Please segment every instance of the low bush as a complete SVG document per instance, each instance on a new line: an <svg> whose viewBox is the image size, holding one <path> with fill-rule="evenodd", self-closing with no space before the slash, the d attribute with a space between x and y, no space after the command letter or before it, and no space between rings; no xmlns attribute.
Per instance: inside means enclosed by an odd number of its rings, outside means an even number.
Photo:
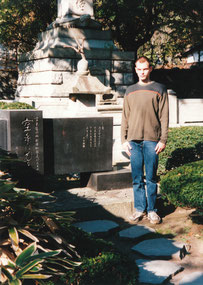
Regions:
<svg viewBox="0 0 203 285"><path fill-rule="evenodd" d="M159 162L158 175L163 175L168 171L185 164L191 162L203 159L203 126L191 126L189 127L170 128L169 131L168 140L166 148L159 156Z"/></svg>
<svg viewBox="0 0 203 285"><path fill-rule="evenodd" d="M136 265L126 257L118 253L112 252L104 252L93 258L81 258L82 265L76 269L69 271L66 277L66 284L70 284L75 285L79 284L86 285L92 284L99 285L105 284L112 285L112 284L129 285L137 284L137 280L138 272Z"/></svg>
<svg viewBox="0 0 203 285"><path fill-rule="evenodd" d="M13 102L9 103L5 102L1 101L3 102L0 102L0 109L33 109L35 108L30 105L25 103L19 102Z"/></svg>
<svg viewBox="0 0 203 285"><path fill-rule="evenodd" d="M203 160L192 162L193 163L186 164L168 172L165 176L163 176L160 183L161 193L166 196L171 203L176 206L185 206L193 208L197 208L202 209L203 207L203 171L202 173L203 165Z"/></svg>

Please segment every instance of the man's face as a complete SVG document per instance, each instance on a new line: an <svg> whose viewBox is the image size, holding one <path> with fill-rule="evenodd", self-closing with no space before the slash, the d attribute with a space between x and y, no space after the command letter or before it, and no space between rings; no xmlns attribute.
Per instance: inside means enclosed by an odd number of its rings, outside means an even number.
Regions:
<svg viewBox="0 0 203 285"><path fill-rule="evenodd" d="M138 76L139 80L139 82L146 83L148 83L150 80L150 74L152 70L152 68L147 61L142 63L138 61L136 64L135 70Z"/></svg>

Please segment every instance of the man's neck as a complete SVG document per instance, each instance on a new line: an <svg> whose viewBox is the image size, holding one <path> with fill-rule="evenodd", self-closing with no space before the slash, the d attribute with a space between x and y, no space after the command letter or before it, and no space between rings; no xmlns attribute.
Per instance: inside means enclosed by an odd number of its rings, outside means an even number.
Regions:
<svg viewBox="0 0 203 285"><path fill-rule="evenodd" d="M154 81L149 80L145 82L140 80L137 82L141 85L147 85L152 83Z"/></svg>

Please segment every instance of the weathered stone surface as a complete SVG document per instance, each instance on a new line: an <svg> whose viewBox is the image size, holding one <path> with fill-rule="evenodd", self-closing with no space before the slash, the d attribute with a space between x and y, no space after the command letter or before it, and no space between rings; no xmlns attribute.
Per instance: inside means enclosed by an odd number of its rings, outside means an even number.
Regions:
<svg viewBox="0 0 203 285"><path fill-rule="evenodd" d="M125 93L127 88L128 88L128 85L119 85L121 86L117 85L116 86L116 92L120 95L118 96L123 97Z"/></svg>
<svg viewBox="0 0 203 285"><path fill-rule="evenodd" d="M21 72L26 73L31 72L50 71L72 71L72 68L73 62L71 59L47 58L43 58L45 59L41 59L33 61L20 62L18 67L21 74Z"/></svg>
<svg viewBox="0 0 203 285"><path fill-rule="evenodd" d="M19 75L18 81L18 85L27 85L46 84L63 84L63 74L60 72L56 72L46 71L44 72L30 73L26 74L24 73Z"/></svg>
<svg viewBox="0 0 203 285"><path fill-rule="evenodd" d="M87 232L92 233L97 233L108 232L110 230L117 228L119 225L116 223L112 221L106 220L92 220L94 221L90 221L74 223L73 225Z"/></svg>
<svg viewBox="0 0 203 285"><path fill-rule="evenodd" d="M88 185L90 187L97 191L106 190L118 189L127 188L132 186L132 180L131 171L130 171L126 169L122 169L120 170L112 171L96 173L92 173L89 180Z"/></svg>
<svg viewBox="0 0 203 285"><path fill-rule="evenodd" d="M0 125L1 129L0 131L1 135L0 140L0 148L1 148L12 153L15 153L19 159L25 162L28 166L33 168L41 173L44 173L44 168L43 145L43 129L42 112L34 110L0 110L0 120L4 120Z"/></svg>
<svg viewBox="0 0 203 285"><path fill-rule="evenodd" d="M71 38L61 38L57 37L59 38L52 38L48 40L44 41L38 42L36 46L36 49L48 49L57 47L59 48L61 47L62 49L64 45L68 45L72 46L77 47L77 43ZM86 50L95 49L116 49L111 40L103 40L92 39L84 41L84 47ZM66 49L68 48L67 46Z"/></svg>
<svg viewBox="0 0 203 285"><path fill-rule="evenodd" d="M152 239L143 241L132 247L132 250L138 251L140 253L146 256L159 256L170 257L174 255L179 255L181 249L183 248L184 244L182 243L176 242L172 240L163 238L158 238L156 239Z"/></svg>
<svg viewBox="0 0 203 285"><path fill-rule="evenodd" d="M112 73L111 76L111 84L113 85L118 84L123 85L124 81L123 83L123 74L121 73Z"/></svg>
<svg viewBox="0 0 203 285"><path fill-rule="evenodd" d="M116 60L127 60L132 61L135 57L135 53L133 52L125 52L121 51L117 50L119 51L113 51L112 54L112 58Z"/></svg>
<svg viewBox="0 0 203 285"><path fill-rule="evenodd" d="M155 230L149 227L140 225L136 225L131 227L130 227L119 232L119 236L125 238L138 238L142 236L150 233L154 233L155 231Z"/></svg>
<svg viewBox="0 0 203 285"><path fill-rule="evenodd" d="M92 17L94 16L93 5L93 1L91 0L87 0L83 1L83 0L78 1L74 0L58 0L58 14L57 14L59 18L68 18L72 16L73 15L79 17L82 15L84 15L88 14Z"/></svg>
<svg viewBox="0 0 203 285"><path fill-rule="evenodd" d="M77 39L82 39L84 38L88 40L90 39L105 40L111 40L112 42L112 35L110 30L105 30L107 31L101 30L85 29L73 28L69 28L69 29L61 27L56 27L58 28L51 29L44 32L40 33L38 37L39 41L44 41L51 38L57 38L55 37L64 38L72 38L73 42L75 37Z"/></svg>
<svg viewBox="0 0 203 285"><path fill-rule="evenodd" d="M196 271L198 272L193 272L184 276L180 281L179 285L198 285L203 284L203 271Z"/></svg>
<svg viewBox="0 0 203 285"><path fill-rule="evenodd" d="M78 173L98 171L105 171L112 170L112 137L113 119L110 117L83 117L79 118L53 119L44 119L44 149L45 173L50 174L57 174Z"/></svg>
<svg viewBox="0 0 203 285"><path fill-rule="evenodd" d="M124 85L130 85L134 83L134 78L132 73L124 73Z"/></svg>
<svg viewBox="0 0 203 285"><path fill-rule="evenodd" d="M115 61L114 62L114 72L132 72L132 62L130 61L125 61L117 60Z"/></svg>
<svg viewBox="0 0 203 285"><path fill-rule="evenodd" d="M161 284L172 275L177 273L181 270L181 266L177 265L174 263L169 261L157 260L149 260L139 259L135 261L138 266L139 270L139 282L144 283L157 284Z"/></svg>
<svg viewBox="0 0 203 285"><path fill-rule="evenodd" d="M106 61L102 60L95 59L92 61L92 65L101 69L103 69L103 72L105 72L105 70L109 70L109 71L111 70L112 62L111 60L104 60Z"/></svg>

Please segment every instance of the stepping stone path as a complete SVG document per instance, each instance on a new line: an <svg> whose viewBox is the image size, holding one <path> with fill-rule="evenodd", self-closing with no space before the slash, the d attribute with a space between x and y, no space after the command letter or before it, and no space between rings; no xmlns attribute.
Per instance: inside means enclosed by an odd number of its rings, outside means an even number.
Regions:
<svg viewBox="0 0 203 285"><path fill-rule="evenodd" d="M179 285L199 285L203 284L203 272L194 272L189 275L184 276L180 282Z"/></svg>
<svg viewBox="0 0 203 285"><path fill-rule="evenodd" d="M156 239L151 239L143 241L132 247L132 250L138 251L141 254L146 256L167 257L176 257L180 256L181 252L179 251L184 248L184 244L182 243L174 242L173 240L162 238L158 238Z"/></svg>
<svg viewBox="0 0 203 285"><path fill-rule="evenodd" d="M143 283L157 284L161 284L167 279L171 276L177 273L181 270L181 266L177 265L174 263L169 261L161 260L146 260L140 259L135 261L139 269L139 281Z"/></svg>
<svg viewBox="0 0 203 285"><path fill-rule="evenodd" d="M102 233L109 232L109 231L118 227L120 226L116 223L112 221L106 220L96 220L94 221L89 221L74 223L73 225L89 233Z"/></svg>
<svg viewBox="0 0 203 285"><path fill-rule="evenodd" d="M118 224L109 220L94 220L93 221L77 222L73 225L87 232L95 234L99 233L102 234L112 233L117 238L121 240L135 242L135 245L131 249L132 252L139 254L140 258L136 258L135 262L139 269L139 282L146 284L161 284L172 278L176 274L185 269L176 263L175 260L184 258L186 247L183 243L176 242L171 239L161 238L152 238L152 235L155 234L155 230L147 226L137 225L131 226L121 231ZM180 281L179 285L198 285L203 284L203 271L201 272L194 272L193 274L185 275L183 279ZM146 236L150 234L149 238Z"/></svg>

